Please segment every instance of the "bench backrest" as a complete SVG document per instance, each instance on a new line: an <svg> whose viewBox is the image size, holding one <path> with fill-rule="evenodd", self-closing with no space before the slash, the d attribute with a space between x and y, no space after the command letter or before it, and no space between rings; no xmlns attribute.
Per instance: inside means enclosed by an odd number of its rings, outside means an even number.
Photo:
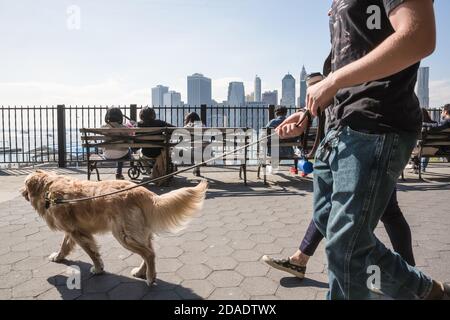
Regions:
<svg viewBox="0 0 450 320"><path fill-rule="evenodd" d="M211 135L221 135L221 139L215 139L215 146L221 148L225 151L227 147L237 145L241 146L250 142L249 128L113 128L100 129L95 128L93 129L80 129L81 134L82 146L87 149L96 148L133 148L137 149L142 148L171 148L175 147L189 136L190 146L192 148L200 147L204 148L212 142L205 141L205 130Z"/></svg>
<svg viewBox="0 0 450 320"><path fill-rule="evenodd" d="M422 156L434 156L439 149L439 155L450 155L450 128L440 132L435 132L423 131L421 140L419 142L419 146L422 152Z"/></svg>

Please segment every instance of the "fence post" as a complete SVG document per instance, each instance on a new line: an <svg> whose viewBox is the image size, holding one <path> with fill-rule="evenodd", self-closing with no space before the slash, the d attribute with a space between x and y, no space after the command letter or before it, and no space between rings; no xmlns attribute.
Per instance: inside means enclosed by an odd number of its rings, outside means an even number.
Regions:
<svg viewBox="0 0 450 320"><path fill-rule="evenodd" d="M61 168L66 168L67 166L66 151L66 133L65 110L65 105L58 105L57 108L57 121L58 143L58 167Z"/></svg>
<svg viewBox="0 0 450 320"><path fill-rule="evenodd" d="M274 118L275 120L275 105L269 105L269 121L273 120Z"/></svg>
<svg viewBox="0 0 450 320"><path fill-rule="evenodd" d="M130 104L130 119L133 121L137 122L137 106L136 104L132 104L131 106Z"/></svg>
<svg viewBox="0 0 450 320"><path fill-rule="evenodd" d="M201 113L200 117L202 122L206 127L207 123L207 105L203 105L205 104L201 105Z"/></svg>

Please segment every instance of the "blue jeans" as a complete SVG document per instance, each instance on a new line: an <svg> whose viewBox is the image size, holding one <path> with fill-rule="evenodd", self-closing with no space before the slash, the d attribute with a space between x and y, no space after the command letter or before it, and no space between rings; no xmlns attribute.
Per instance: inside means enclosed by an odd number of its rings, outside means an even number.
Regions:
<svg viewBox="0 0 450 320"><path fill-rule="evenodd" d="M408 161L416 142L417 136L411 133L374 135L355 131L347 127L338 131L330 130L322 142L316 155L314 182L314 221L319 230L327 238L326 251L328 262L330 289L328 299L373 299L375 294L369 289L370 267L377 266L380 271L380 291L394 299L422 299L428 296L432 288L432 280L416 268L409 266L400 256L386 248L374 235L374 231L387 207L390 198L394 190L397 180Z"/></svg>

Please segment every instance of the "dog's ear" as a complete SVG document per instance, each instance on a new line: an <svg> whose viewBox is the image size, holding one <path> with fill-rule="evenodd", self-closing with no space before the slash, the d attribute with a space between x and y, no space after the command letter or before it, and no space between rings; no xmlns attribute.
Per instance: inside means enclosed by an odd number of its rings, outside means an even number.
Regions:
<svg viewBox="0 0 450 320"><path fill-rule="evenodd" d="M22 187L19 191L24 198L28 201L30 201L29 198L27 189L24 185L24 187Z"/></svg>
<svg viewBox="0 0 450 320"><path fill-rule="evenodd" d="M25 193L26 191L28 197L33 196L37 196L41 193L44 188L46 182L45 181L45 175L42 174L46 172L41 171L43 172L35 172L37 173L31 175L26 179L25 184Z"/></svg>

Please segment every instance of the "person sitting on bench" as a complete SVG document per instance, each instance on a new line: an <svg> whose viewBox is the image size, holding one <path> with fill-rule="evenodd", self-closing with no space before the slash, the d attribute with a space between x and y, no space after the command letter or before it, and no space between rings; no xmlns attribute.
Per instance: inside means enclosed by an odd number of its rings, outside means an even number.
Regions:
<svg viewBox="0 0 450 320"><path fill-rule="evenodd" d="M123 124L124 118L122 111L118 108L113 107L107 110L106 114L105 119L106 124L101 128L128 128ZM130 153L130 149L121 147L110 147L106 148L103 148L102 153L103 158L107 160L124 160L129 157ZM118 180L126 180L122 174L124 163L123 161L117 161L116 178Z"/></svg>
<svg viewBox="0 0 450 320"><path fill-rule="evenodd" d="M167 163L166 154L162 152L162 148L143 148L140 153L140 158L144 160L145 162L144 166L147 168L147 173L151 175L151 180L165 175L167 171L166 164ZM138 128L161 128L174 127L173 125L162 120L156 119L156 113L154 109L149 107L146 107L141 110L140 115L140 120L138 123Z"/></svg>

